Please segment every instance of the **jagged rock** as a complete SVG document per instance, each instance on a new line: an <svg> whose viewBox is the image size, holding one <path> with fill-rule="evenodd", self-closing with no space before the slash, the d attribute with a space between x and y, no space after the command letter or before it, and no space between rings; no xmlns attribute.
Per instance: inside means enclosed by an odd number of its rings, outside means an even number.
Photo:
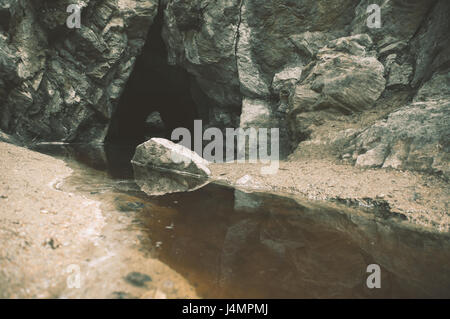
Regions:
<svg viewBox="0 0 450 319"><path fill-rule="evenodd" d="M302 72L302 66L292 66L284 69L275 75L272 82L272 88L275 93L280 93L283 89L286 90L293 88L296 83L300 80Z"/></svg>
<svg viewBox="0 0 450 319"><path fill-rule="evenodd" d="M267 101L247 98L245 98L243 102L241 118L240 119L240 127L244 128L270 128L274 124L272 121L272 107Z"/></svg>
<svg viewBox="0 0 450 319"><path fill-rule="evenodd" d="M401 169L408 169L433 173L440 173L448 178L450 174L449 162L450 144L450 73L437 74L429 81L422 86L412 103L389 115L387 119L379 121L357 136L351 143L350 149L354 149L356 159L356 165L364 167L389 167Z"/></svg>
<svg viewBox="0 0 450 319"><path fill-rule="evenodd" d="M181 145L162 138L153 138L148 141L138 146L132 160L132 165L147 167L156 168L188 175L192 175L206 177L210 175L211 173L208 167L208 161L202 158L196 153Z"/></svg>
<svg viewBox="0 0 450 319"><path fill-rule="evenodd" d="M282 126L282 117L275 115L273 109L275 107L265 100L245 98L243 102L242 112L240 120L240 128L245 129L267 129L267 149L270 154L272 154L272 145L276 146L279 158L284 158L289 154L288 133L285 127ZM256 154L257 149L250 150L250 146L261 147L261 136L259 133L264 134L259 130L258 137L258 143L252 143L247 137L246 154ZM271 135L271 128L278 129L278 135Z"/></svg>
<svg viewBox="0 0 450 319"><path fill-rule="evenodd" d="M383 164L386 157L386 145L381 144L376 147L357 157L356 166L372 168L373 167L379 167Z"/></svg>
<svg viewBox="0 0 450 319"><path fill-rule="evenodd" d="M381 56L388 55L392 55L392 54L396 55L395 52L399 52L406 48L407 46L407 42L402 40L398 41L394 38L390 37L386 37L379 45L380 49L379 50L379 55Z"/></svg>
<svg viewBox="0 0 450 319"><path fill-rule="evenodd" d="M310 58L310 59L314 58L318 51L322 48L331 40L333 36L331 33L319 32L312 32L308 31L303 33L294 35L289 38L295 46L298 51L303 55Z"/></svg>
<svg viewBox="0 0 450 319"><path fill-rule="evenodd" d="M284 0L267 1L261 0L244 0L242 4L241 14L244 26L248 25L249 29L245 34L250 34L249 38L245 40L248 44L248 50L246 46L241 47L249 52L249 58L259 71L261 81L269 85L275 74L284 69L286 65L296 64L300 62L307 63L309 57L301 52L296 45L295 36L303 34L303 39L309 42L315 42L318 37L316 32L336 33L337 37L344 35L345 26L350 23L354 13L354 1L347 0L343 1L332 0L324 2L310 0L299 2ZM241 48L238 43L238 56ZM308 30L312 34L305 34Z"/></svg>
<svg viewBox="0 0 450 319"><path fill-rule="evenodd" d="M236 60L236 45L238 28L240 21L240 10L239 1L219 2L213 2L205 3L199 0L183 1L169 0L165 12L163 35L168 51L168 64L181 66L194 76L196 83L210 101L214 102L215 106L225 111L230 110L239 110L241 106L241 98Z"/></svg>
<svg viewBox="0 0 450 319"><path fill-rule="evenodd" d="M355 15L351 25L352 34L367 33L374 39L377 46L381 48L403 40L407 42L412 38L430 9L436 1L410 0L411 1L395 0L391 1L375 0L361 0L355 9ZM381 12L381 28L370 28L367 24L367 17L368 19L367 9L371 4L376 4L380 6Z"/></svg>
<svg viewBox="0 0 450 319"><path fill-rule="evenodd" d="M11 136L7 134L3 133L5 132L0 131L0 142L5 142L7 143L16 144L16 143L15 139Z"/></svg>
<svg viewBox="0 0 450 319"><path fill-rule="evenodd" d="M423 1L424 4L433 5L432 9L428 16L423 22L412 42L411 46L415 56L415 72L412 80L412 84L415 88L424 81L432 77L433 73L442 68L447 68L450 61L450 39L448 36L448 31L450 28L450 21L448 17L450 14L450 2L445 0L438 0L433 2Z"/></svg>
<svg viewBox="0 0 450 319"><path fill-rule="evenodd" d="M320 115L323 110L327 110L332 113L349 114L362 111L370 108L385 89L384 67L372 54L371 50L372 40L366 35L356 35L351 37L340 38L332 41L323 48L318 51L316 61L307 67L301 81L297 86L293 95L289 114L290 126L294 136L298 138L307 136L310 124L305 123L305 118L314 118L312 125L320 120ZM310 112L316 113L318 115L304 115Z"/></svg>
<svg viewBox="0 0 450 319"><path fill-rule="evenodd" d="M231 1L225 2L183 1L169 0L165 16L165 27L163 35L168 47L169 55L169 63L180 65L194 76L199 86L210 100L225 113L229 110L240 109L244 98L256 99L269 101L273 93L271 85L275 75L283 71L287 65L300 65L309 59L308 53L302 54L299 48L302 44L296 35L306 32L314 25L315 30L311 30L311 34L305 34L303 40L310 41L312 46L318 30L334 29L332 33L343 35L345 25L351 22L354 6L352 1L328 1L326 5L320 5L315 1L308 1L299 5L294 4L289 0L279 0L272 2L257 0ZM198 104L204 102L197 100Z"/></svg>
<svg viewBox="0 0 450 319"><path fill-rule="evenodd" d="M342 38L335 40L319 51L316 64L311 68L300 84L302 90L307 91L307 90L314 91L317 95L313 93L307 94L305 104L297 95L298 100L298 104L292 106L294 110L303 109L312 111L327 108L333 109L339 112L348 114L370 108L375 101L379 98L384 89L385 84L385 80L383 76L384 68L382 64L374 57L367 54L367 46L370 46L371 42L368 36L362 35L348 38Z"/></svg>
<svg viewBox="0 0 450 319"><path fill-rule="evenodd" d="M21 0L9 2L8 11L11 15L10 24L16 26L8 32L9 42L3 41L0 35L0 72L2 80L0 84L0 126L7 132L16 133L26 139L75 142L103 142L106 135L110 119L132 69L135 59L144 44L146 34L157 12L158 0L102 1L28 1ZM72 30L65 25L68 15L66 11L68 4L78 3L82 7L81 28Z"/></svg>
<svg viewBox="0 0 450 319"><path fill-rule="evenodd" d="M155 111L156 112L153 112L147 117L146 122L147 126L154 131L162 131L166 128L159 112Z"/></svg>
<svg viewBox="0 0 450 319"><path fill-rule="evenodd" d="M409 64L405 63L405 64L400 65L395 62L393 62L390 66L389 75L387 83L387 87L389 87L397 85L405 86L409 84L411 79L411 77L413 74L413 67Z"/></svg>

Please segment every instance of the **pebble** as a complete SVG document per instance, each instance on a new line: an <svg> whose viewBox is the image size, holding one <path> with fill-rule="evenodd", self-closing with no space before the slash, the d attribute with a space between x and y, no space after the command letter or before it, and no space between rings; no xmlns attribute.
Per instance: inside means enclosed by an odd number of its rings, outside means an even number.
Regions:
<svg viewBox="0 0 450 319"><path fill-rule="evenodd" d="M170 230L174 228L174 224L172 222L170 225L165 227L166 229L170 229Z"/></svg>
<svg viewBox="0 0 450 319"><path fill-rule="evenodd" d="M158 291L157 289L154 295L154 299L167 299L167 295L165 293L158 289Z"/></svg>
<svg viewBox="0 0 450 319"><path fill-rule="evenodd" d="M242 177L236 181L236 184L241 185L245 185L249 183L252 179L253 178L249 175L246 175Z"/></svg>
<svg viewBox="0 0 450 319"><path fill-rule="evenodd" d="M51 238L49 238L45 240L44 245L44 246L48 245L49 246L53 249L56 249L60 247L61 245L61 244L57 239Z"/></svg>
<svg viewBox="0 0 450 319"><path fill-rule="evenodd" d="M137 272L130 272L125 278L126 281L131 284L138 287L143 287L147 284L145 283L152 281L152 278L149 276L148 275Z"/></svg>

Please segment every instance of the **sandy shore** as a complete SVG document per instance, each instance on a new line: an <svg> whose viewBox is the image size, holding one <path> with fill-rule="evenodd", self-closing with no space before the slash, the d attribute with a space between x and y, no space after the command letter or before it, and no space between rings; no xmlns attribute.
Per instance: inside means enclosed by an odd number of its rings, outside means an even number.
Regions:
<svg viewBox="0 0 450 319"><path fill-rule="evenodd" d="M140 232L129 228L130 221L102 204L79 194L60 190L64 178L72 174L72 170L62 161L23 148L0 142L0 298L184 298L197 298L194 289L177 273L156 259L152 258L143 251L139 243ZM78 277L80 285L77 289Z"/></svg>

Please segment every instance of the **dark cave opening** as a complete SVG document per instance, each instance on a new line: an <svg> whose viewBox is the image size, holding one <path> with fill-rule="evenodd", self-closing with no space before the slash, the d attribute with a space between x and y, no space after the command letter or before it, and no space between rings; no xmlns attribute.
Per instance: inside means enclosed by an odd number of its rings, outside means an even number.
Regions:
<svg viewBox="0 0 450 319"><path fill-rule="evenodd" d="M0 31L4 31L5 32L9 31L9 27L11 19L11 15L9 10L4 8L0 7Z"/></svg>
<svg viewBox="0 0 450 319"><path fill-rule="evenodd" d="M136 145L145 141L151 137L163 137L169 139L174 128L183 127L193 131L194 119L198 117L196 105L191 95L191 77L183 68L167 65L167 50L162 36L163 18L163 11L161 8L149 31L143 51L137 59L134 69L127 83L112 120L106 139L106 143Z"/></svg>

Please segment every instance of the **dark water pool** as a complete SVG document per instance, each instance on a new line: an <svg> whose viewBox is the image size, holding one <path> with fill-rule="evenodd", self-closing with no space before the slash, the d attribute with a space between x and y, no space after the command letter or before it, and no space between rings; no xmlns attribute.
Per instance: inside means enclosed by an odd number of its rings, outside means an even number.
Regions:
<svg viewBox="0 0 450 319"><path fill-rule="evenodd" d="M145 195L134 182L129 162L133 148L110 146L104 148L85 145L48 145L35 147L39 151L64 159L77 171L79 178L67 180L76 186L76 190L88 193L100 200L113 202L117 210L124 214L132 214L136 224L145 229L146 237L141 239L142 249L171 267L187 279L203 298L340 298L344 297L365 298L412 298L425 297L450 298L450 236L446 234L437 234L384 221L376 221L363 214L350 214L344 210L320 207L313 203L300 203L292 199L268 194L247 193L227 187L210 184L194 192L173 194L156 197ZM371 264L378 264L381 269L381 288L369 289L366 283L368 275L367 266Z"/></svg>

